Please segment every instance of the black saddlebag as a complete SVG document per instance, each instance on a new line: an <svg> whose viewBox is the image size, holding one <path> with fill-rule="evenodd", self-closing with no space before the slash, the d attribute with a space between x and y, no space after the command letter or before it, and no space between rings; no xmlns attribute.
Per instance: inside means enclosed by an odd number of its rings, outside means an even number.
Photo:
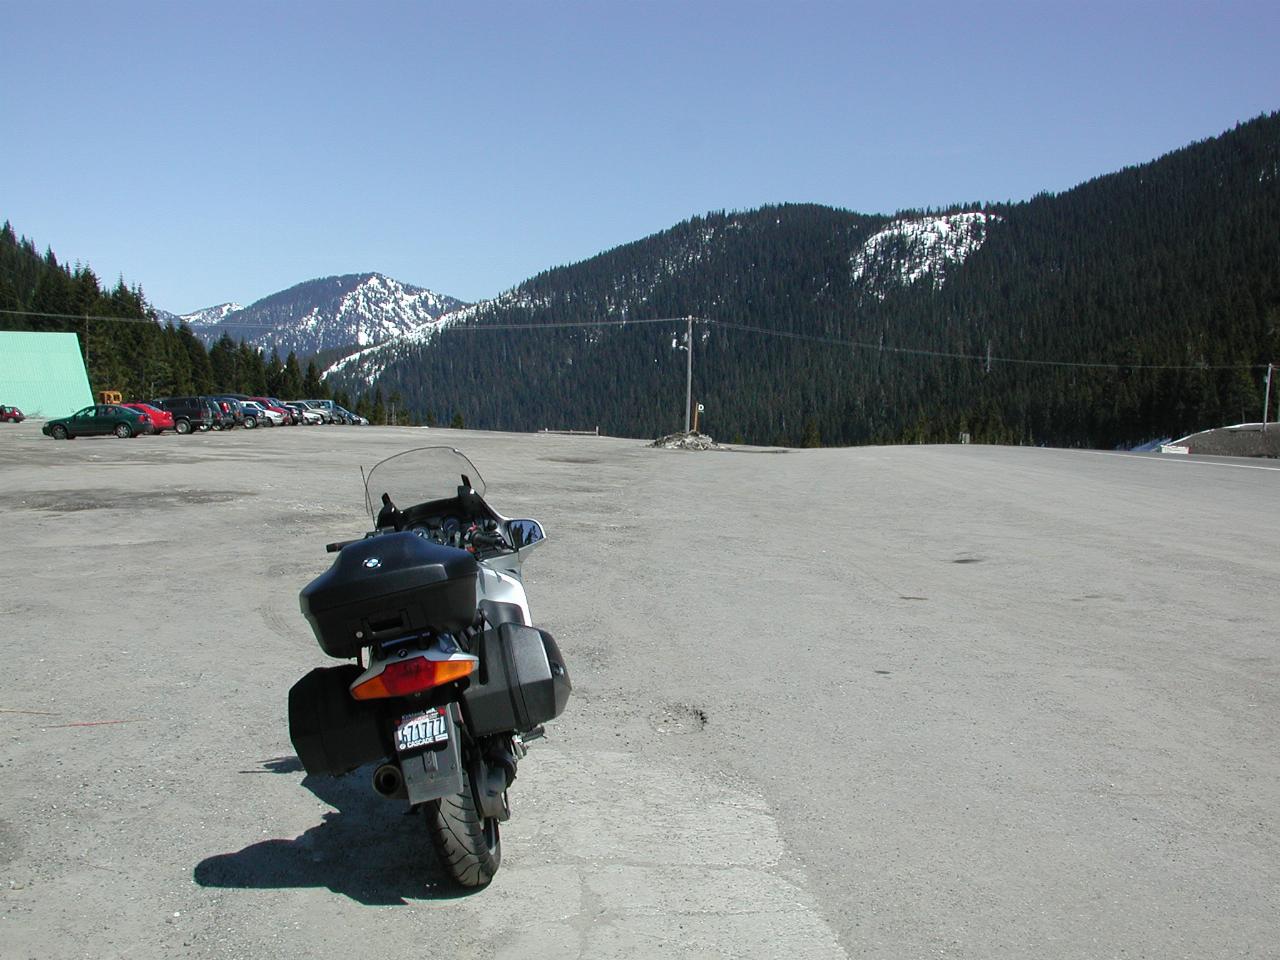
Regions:
<svg viewBox="0 0 1280 960"><path fill-rule="evenodd" d="M479 654L481 663L479 677L473 676L463 696L470 731L478 736L507 731L527 731L560 715L564 709L571 690L571 684L563 658L552 635L544 631L514 623L504 623L496 629L481 632L474 652Z"/></svg>
<svg viewBox="0 0 1280 960"><path fill-rule="evenodd" d="M382 758L387 754L388 742L382 733L381 713L376 703L354 700L349 693L349 684L363 672L354 664L334 667L313 669L291 688L288 701L290 737L298 757L308 774L337 775Z"/></svg>
<svg viewBox="0 0 1280 960"><path fill-rule="evenodd" d="M346 658L356 657L362 647L402 635L428 631L455 632L473 623L476 617L476 583L478 564L466 550L443 546L409 531L372 537L351 543L340 551L331 568L308 584L300 593L300 605L322 649L331 657Z"/></svg>

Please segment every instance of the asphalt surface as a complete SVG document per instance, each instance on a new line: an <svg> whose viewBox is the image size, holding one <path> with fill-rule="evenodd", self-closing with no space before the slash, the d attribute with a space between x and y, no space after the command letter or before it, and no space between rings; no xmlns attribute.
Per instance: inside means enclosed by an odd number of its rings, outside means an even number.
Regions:
<svg viewBox="0 0 1280 960"><path fill-rule="evenodd" d="M52 442L30 423L0 431L0 953L9 958L430 956L523 957L1227 958L1280 956L1280 521L1280 464L979 446L693 453L652 449L632 440L376 428L298 428L244 433ZM288 743L286 690L324 657L297 610L297 591L330 563L322 544L364 531L358 465L427 442L457 445L477 463L500 513L542 519L551 538L530 555L525 569L535 619L558 635L576 686L568 709L520 767L499 877L483 893L455 896L431 854L423 820L370 792L366 771L340 779L304 777Z"/></svg>

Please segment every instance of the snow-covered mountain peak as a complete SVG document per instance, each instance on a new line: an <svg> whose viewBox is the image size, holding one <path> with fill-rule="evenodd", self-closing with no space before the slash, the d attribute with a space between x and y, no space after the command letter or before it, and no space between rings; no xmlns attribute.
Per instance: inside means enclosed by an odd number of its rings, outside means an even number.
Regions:
<svg viewBox="0 0 1280 960"><path fill-rule="evenodd" d="M219 323L231 314L243 309L242 305L232 302L228 302L190 313L181 315L177 319L193 327L207 326Z"/></svg>
<svg viewBox="0 0 1280 960"><path fill-rule="evenodd" d="M282 355L292 351L304 357L328 349L354 346L367 347L393 338L465 305L460 300L401 282L379 273L365 273L322 278L301 283L244 307L229 303L182 317L210 344L225 334L268 351L275 349Z"/></svg>

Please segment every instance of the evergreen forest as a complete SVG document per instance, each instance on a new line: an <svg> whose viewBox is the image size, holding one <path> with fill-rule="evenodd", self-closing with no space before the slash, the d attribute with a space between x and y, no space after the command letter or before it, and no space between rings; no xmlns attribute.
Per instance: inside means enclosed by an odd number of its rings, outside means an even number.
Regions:
<svg viewBox="0 0 1280 960"><path fill-rule="evenodd" d="M225 336L207 350L185 326L160 325L138 286L104 287L88 266L65 266L4 226L0 236L0 329L73 330L80 338L93 390L116 389L136 398L203 391L334 398L369 417L503 430L592 429L618 436L655 437L684 427L687 317L694 317L692 394L704 407L701 429L722 441L797 446L957 441L1113 448L1261 418L1266 365L1280 361L1280 114L1270 114L1142 165L1099 177L1070 190L1014 203L972 203L883 217L800 203L704 215L576 264L551 268L496 298L459 311L422 340L399 340L340 365L326 377L317 361L267 354ZM851 266L868 241L892 222L963 212L989 218L982 245L941 274L874 289ZM893 278L901 263L885 260L878 275Z"/></svg>
<svg viewBox="0 0 1280 960"><path fill-rule="evenodd" d="M303 370L296 355L267 355L225 335L209 349L183 324L159 325L140 288L121 281L106 290L89 266L61 264L51 249L40 256L29 239L18 237L10 223L0 226L0 329L39 332L74 332L79 340L92 391L118 390L128 399L142 400L162 396L221 393L319 398L331 396L314 361Z"/></svg>
<svg viewBox="0 0 1280 960"><path fill-rule="evenodd" d="M903 284L883 297L869 295L850 270L851 257L891 219L811 205L784 205L743 213L712 213L574 265L548 270L493 301L480 304L425 343L404 343L330 377L351 391L372 382L403 396L417 416L506 430L599 428L609 434L649 438L683 428L686 367L684 316L695 316L693 398L704 405L703 429L720 440L797 445L957 441L1103 447L1129 446L1262 417L1266 365L1280 359L1280 114L1271 114L1153 161L1024 202L901 212L898 219L976 210L999 219L980 248L938 282ZM633 322L673 317L666 325ZM626 321L626 326L571 326Z"/></svg>

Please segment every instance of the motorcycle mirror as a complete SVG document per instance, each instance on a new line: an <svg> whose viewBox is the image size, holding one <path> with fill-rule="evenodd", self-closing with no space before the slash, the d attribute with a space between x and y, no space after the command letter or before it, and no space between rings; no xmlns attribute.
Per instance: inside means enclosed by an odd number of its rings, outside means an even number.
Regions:
<svg viewBox="0 0 1280 960"><path fill-rule="evenodd" d="M532 546L546 538L545 532L541 524L533 519L512 519L507 522L507 532L509 541L517 551Z"/></svg>

